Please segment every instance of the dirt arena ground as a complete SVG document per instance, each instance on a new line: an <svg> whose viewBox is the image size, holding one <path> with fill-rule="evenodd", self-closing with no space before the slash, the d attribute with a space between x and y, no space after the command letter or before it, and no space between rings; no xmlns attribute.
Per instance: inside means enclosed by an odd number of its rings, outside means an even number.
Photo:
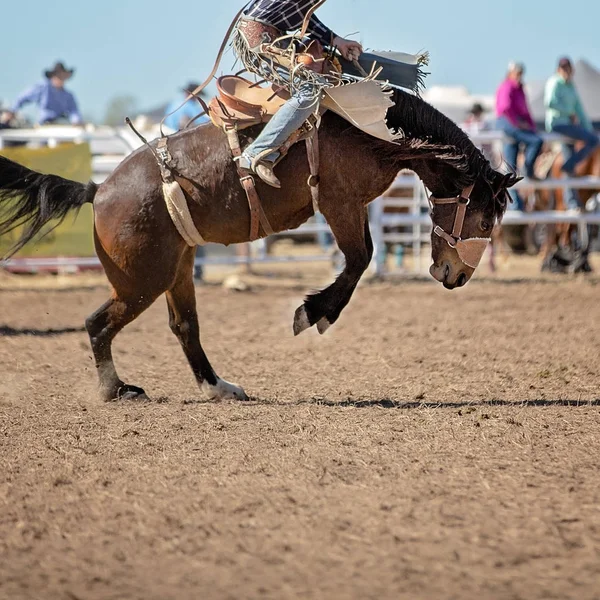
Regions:
<svg viewBox="0 0 600 600"><path fill-rule="evenodd" d="M292 315L308 286L306 281L236 293L211 285L197 288L205 347L220 375L243 385L255 399L248 403L198 403L194 381L176 341L168 329L165 303L162 299L118 338L114 355L123 378L146 389L154 402L102 404L95 399L95 372L82 322L108 295L103 283L76 279L64 289L48 289L32 280L15 287L13 278L0 291L0 598L9 600L184 599L574 599L600 599L600 280L548 278L538 281L477 281L452 294L430 282L365 283L336 326L324 338L313 332L292 338Z"/></svg>

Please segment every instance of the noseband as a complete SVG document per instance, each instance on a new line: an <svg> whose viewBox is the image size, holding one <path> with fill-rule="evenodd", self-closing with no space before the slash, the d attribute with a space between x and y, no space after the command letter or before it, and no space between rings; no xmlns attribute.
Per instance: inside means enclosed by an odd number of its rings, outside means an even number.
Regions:
<svg viewBox="0 0 600 600"><path fill-rule="evenodd" d="M439 237L445 240L449 246L457 251L459 257L464 264L469 267L475 269L480 262L490 240L487 238L469 238L465 240L462 239L462 232L466 216L467 208L470 203L470 197L474 188L474 184L466 188L457 196L450 198L437 198L431 194L429 200L432 210L438 205L448 205L455 204L457 205L454 223L451 234L447 232L434 222L434 233Z"/></svg>

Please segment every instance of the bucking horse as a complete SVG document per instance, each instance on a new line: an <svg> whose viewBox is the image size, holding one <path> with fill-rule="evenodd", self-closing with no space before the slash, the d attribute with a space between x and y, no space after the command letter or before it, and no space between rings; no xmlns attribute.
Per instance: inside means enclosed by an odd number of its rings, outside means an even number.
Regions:
<svg viewBox="0 0 600 600"><path fill-rule="evenodd" d="M449 289L465 286L473 274L496 223L502 218L507 204L507 190L518 181L515 174L496 171L458 126L417 96L395 89L387 116L387 127L404 135L393 144L370 136L330 111L323 115L319 133L321 151L319 208L328 223L345 260L345 268L330 286L307 297L295 313L292 329L296 335L315 325L321 334L337 321L371 260L373 249L366 206L388 189L401 169L414 170L431 193L432 257L431 275ZM62 221L69 212L91 202L94 208L94 238L96 250L112 288L111 298L85 321L98 372L100 397L104 400L146 398L144 389L125 383L116 372L111 349L115 336L165 293L171 328L182 346L203 395L208 399L247 399L245 390L218 377L201 346L193 274L194 248L187 244L178 232L165 205L161 176L151 147L142 147L127 158L101 185L76 183L57 176L40 174L0 156L0 236L21 225L24 231L10 254L48 230L48 225ZM224 132L210 123L169 137L169 148L179 174L185 181L185 197L195 225L205 241L229 245L249 241L250 211ZM276 169L282 185L281 191L257 182L256 186L271 227L278 232L298 227L313 215L313 202L306 182L310 173L306 148L297 143ZM256 137L257 127L239 132L243 142Z"/></svg>

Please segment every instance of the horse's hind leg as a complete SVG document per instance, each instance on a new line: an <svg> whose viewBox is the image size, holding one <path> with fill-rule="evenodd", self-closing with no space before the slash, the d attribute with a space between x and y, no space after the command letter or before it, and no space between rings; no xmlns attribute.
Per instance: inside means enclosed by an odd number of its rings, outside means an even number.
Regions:
<svg viewBox="0 0 600 600"><path fill-rule="evenodd" d="M144 296L139 296L134 299L125 300L120 298L115 291L114 296L86 320L86 326L90 339L100 382L100 395L103 400L108 401L119 399L146 399L144 389L125 384L119 377L116 371L112 355L112 342L118 333L153 303L156 297Z"/></svg>
<svg viewBox="0 0 600 600"><path fill-rule="evenodd" d="M169 315L169 323L171 329L178 339L186 356L202 392L207 399L229 399L246 400L247 396L242 388L220 379L215 373L201 345L193 277L194 249L189 248L182 258L178 268L176 280L172 288L166 292Z"/></svg>

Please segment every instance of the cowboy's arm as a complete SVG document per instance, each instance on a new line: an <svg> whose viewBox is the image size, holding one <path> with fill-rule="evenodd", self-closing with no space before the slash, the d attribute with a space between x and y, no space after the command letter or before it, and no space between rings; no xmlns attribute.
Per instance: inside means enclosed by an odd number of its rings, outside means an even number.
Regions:
<svg viewBox="0 0 600 600"><path fill-rule="evenodd" d="M325 46L333 46L337 48L344 58L351 60L358 59L362 51L362 46L357 42L339 37L330 29L321 22L315 14L309 19L308 33L315 37L319 42Z"/></svg>
<svg viewBox="0 0 600 600"><path fill-rule="evenodd" d="M337 37L335 33L320 21L316 15L312 15L309 21L307 32L325 46L330 46L334 38Z"/></svg>
<svg viewBox="0 0 600 600"><path fill-rule="evenodd" d="M35 103L39 102L41 96L42 88L43 88L42 84L36 84L36 85L28 89L19 95L8 113L13 116L24 106L31 103Z"/></svg>
<svg viewBox="0 0 600 600"><path fill-rule="evenodd" d="M562 89L562 87L557 79L548 81L545 92L545 102L546 108L560 112L568 112L565 107L564 96Z"/></svg>
<svg viewBox="0 0 600 600"><path fill-rule="evenodd" d="M68 112L69 118L71 123L76 125L78 124L82 124L83 120L76 101L73 94L69 94L68 108Z"/></svg>
<svg viewBox="0 0 600 600"><path fill-rule="evenodd" d="M22 93L16 99L10 110L3 112L0 122L7 123L13 119L18 111L24 106L31 103L37 103L40 99L42 88L42 84L36 84L36 85Z"/></svg>
<svg viewBox="0 0 600 600"><path fill-rule="evenodd" d="M593 132L593 126L589 118L586 113L579 95L576 91L576 103L575 110L577 118L581 126Z"/></svg>

